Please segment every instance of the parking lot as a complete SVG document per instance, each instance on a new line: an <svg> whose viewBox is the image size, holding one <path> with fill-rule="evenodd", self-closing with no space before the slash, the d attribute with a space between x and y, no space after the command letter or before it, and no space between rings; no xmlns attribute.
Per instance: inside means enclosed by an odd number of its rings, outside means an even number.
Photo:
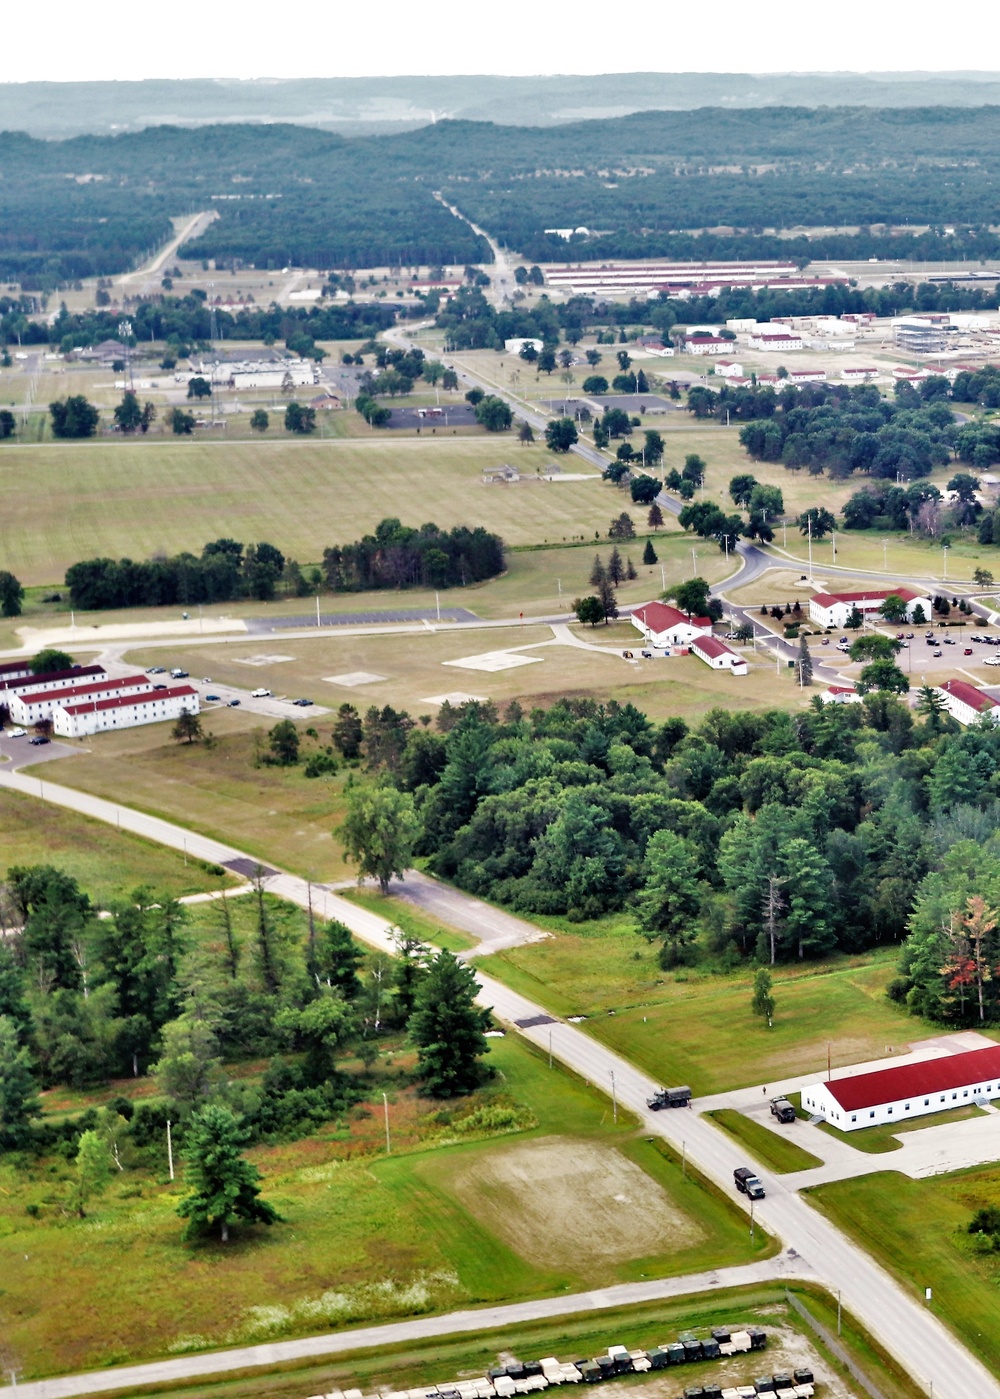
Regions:
<svg viewBox="0 0 1000 1399"><path fill-rule="evenodd" d="M986 690L1000 686L1000 633L964 627L932 630L925 628L895 632L882 630L881 634L894 637L902 645L896 663L915 687L925 679L930 683L939 683L950 676L964 676ZM853 676L861 670L864 662L850 662L847 653L850 645L861 633L842 633L812 640L812 651L817 661L836 667Z"/></svg>
<svg viewBox="0 0 1000 1399"><path fill-rule="evenodd" d="M241 708L274 719L318 717L330 712L326 707L307 702L304 696L275 694L265 685L236 686L213 681L210 676L197 677L186 673L174 677L166 665L158 664L147 668L145 673L157 684L168 686L175 684L188 684L198 691L200 705L204 711L226 707ZM121 667L122 674L134 674L136 668L125 665Z"/></svg>

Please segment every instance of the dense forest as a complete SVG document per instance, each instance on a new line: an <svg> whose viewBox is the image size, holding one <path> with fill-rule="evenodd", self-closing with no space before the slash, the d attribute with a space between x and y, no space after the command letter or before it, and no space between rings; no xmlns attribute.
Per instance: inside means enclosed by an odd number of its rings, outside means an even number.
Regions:
<svg viewBox="0 0 1000 1399"><path fill-rule="evenodd" d="M278 268L289 263L327 268L479 262L490 258L486 244L434 196L438 190L505 244L534 258L604 258L612 255L862 257L993 257L1000 245L988 228L999 220L998 108L771 108L755 111L714 109L656 112L537 128L449 120L402 134L351 138L300 126L159 127L112 137L83 136L60 142L37 141L21 133L0 133L0 276L40 288L87 275L119 273L169 236L169 217L214 206L221 215L185 255ZM762 239L763 229L857 225L862 233L810 244ZM568 244L543 234L551 226L597 230ZM931 235L893 238L883 226L931 225ZM691 239L690 231L716 229L711 238Z"/></svg>
<svg viewBox="0 0 1000 1399"><path fill-rule="evenodd" d="M417 529L390 518L380 522L374 533L352 544L326 549L323 556L323 573L327 587L334 592L418 586L437 588L463 586L497 576L505 568L503 539L481 528L456 527L447 533L431 523Z"/></svg>
<svg viewBox="0 0 1000 1399"><path fill-rule="evenodd" d="M968 898L1000 899L1000 881L991 857L1000 842L1000 728L986 722L960 731L933 690L924 689L913 711L886 690L872 690L859 705L825 705L816 698L804 712L711 712L693 729L677 718L656 725L631 705L568 699L526 715L515 701L501 718L494 706L471 703L441 716L438 732L413 726L404 714L387 727L383 711L375 740L363 746L369 768L412 797L420 831L416 845L435 871L461 887L521 912L589 920L624 910L633 916L638 935L658 944L664 966L715 956L730 965L825 956L907 941L903 977L892 993L934 1017L959 1020L979 1013L960 991L969 944L964 921ZM993 967L1000 957L995 929L980 949ZM986 991L990 1016L1000 1011L1000 983Z"/></svg>

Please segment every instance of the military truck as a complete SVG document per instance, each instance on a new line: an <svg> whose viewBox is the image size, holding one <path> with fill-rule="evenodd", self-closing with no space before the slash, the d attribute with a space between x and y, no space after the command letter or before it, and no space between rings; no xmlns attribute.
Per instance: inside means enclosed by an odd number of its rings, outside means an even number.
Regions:
<svg viewBox="0 0 1000 1399"><path fill-rule="evenodd" d="M750 1168L742 1167L734 1169L734 1178L737 1190L745 1194L752 1199L760 1199L765 1197L765 1191L761 1182Z"/></svg>
<svg viewBox="0 0 1000 1399"><path fill-rule="evenodd" d="M690 1087L685 1086L670 1088L660 1088L647 1102L647 1106L650 1110L657 1111L668 1108L683 1107L689 1106L692 1096Z"/></svg>
<svg viewBox="0 0 1000 1399"><path fill-rule="evenodd" d="M770 1112L782 1123L791 1123L795 1121L796 1117L794 1106L784 1097L771 1099L770 1106Z"/></svg>

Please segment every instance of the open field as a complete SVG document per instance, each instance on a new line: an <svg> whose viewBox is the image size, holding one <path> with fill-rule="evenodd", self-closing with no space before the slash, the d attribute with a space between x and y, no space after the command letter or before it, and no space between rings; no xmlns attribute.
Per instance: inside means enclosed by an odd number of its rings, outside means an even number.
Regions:
<svg viewBox="0 0 1000 1399"><path fill-rule="evenodd" d="M836 536L836 562L839 568L858 568L908 577L939 580L941 592L948 592L952 583L961 588L974 587L973 572L980 567L1000 575L1000 552L996 547L978 544L974 531L949 531L952 542L947 551L946 577L944 555L940 541L900 532L884 535L861 531L838 530ZM813 565L815 574L822 578L824 568L833 558L832 541L828 539L813 544ZM787 552L805 563L808 556L807 544L796 531L788 530ZM947 470L935 483L943 492L949 475ZM781 546L783 540L779 531L775 542ZM829 575L828 582L833 586L832 580L837 575Z"/></svg>
<svg viewBox="0 0 1000 1399"><path fill-rule="evenodd" d="M583 544L516 548L508 551L506 572L494 579L437 593L430 589L382 590L357 593L320 594L323 613L349 614L402 609L435 610L439 600L442 608L462 607L486 619L568 613L573 599L590 591L589 576L596 552L606 561L612 546L606 538ZM658 560L655 565L643 565L645 518L643 512L636 512L641 537L621 548L624 558L631 558L638 574L634 581L623 581L616 593L622 606L654 598L663 588L692 575L692 540L681 532L670 515L663 530L650 534ZM21 617L0 620L0 648L12 649L21 644L22 632L50 628L66 629L72 624L68 593L60 591L58 602L44 600L55 596L47 586L28 589ZM76 610L72 617L79 644L100 648L106 628L120 624L137 628L149 623L179 623L180 611L176 606L87 612ZM266 604L250 600L207 605L197 610L189 627L197 637L202 621L282 618L288 616L315 617L315 597L285 598ZM713 583L727 574L726 558L712 547L696 547L698 573ZM608 501L609 515L628 503L615 496Z"/></svg>
<svg viewBox="0 0 1000 1399"><path fill-rule="evenodd" d="M822 1165L822 1161L812 1153L806 1150L785 1135L779 1133L733 1109L720 1109L707 1114L732 1137L746 1146L754 1156L777 1173L785 1173L808 1169Z"/></svg>
<svg viewBox="0 0 1000 1399"><path fill-rule="evenodd" d="M389 515L417 525L430 520L446 528L462 523L487 526L511 544L557 542L606 534L611 517L626 508L621 493L599 479L550 483L529 479L510 485L483 485L482 470L510 461L531 478L552 459L543 447L521 447L509 434L495 438L459 439L373 436L360 440L226 442L188 441L109 441L18 446L5 443L0 458L0 486L6 505L0 525L0 549L6 564L24 583L59 583L71 562L100 555L146 558L158 551L200 550L205 542L224 535L245 541L267 539L302 563L320 560L325 546L355 540ZM637 525L644 521L646 511L632 510Z"/></svg>
<svg viewBox="0 0 1000 1399"><path fill-rule="evenodd" d="M134 888L144 885L174 897L221 888L233 882L230 876L213 874L197 860L184 861L183 856L125 832L112 831L107 825L20 793L0 788L0 829L2 833L1 878L11 866L51 863L76 879L96 903L105 904L130 893Z"/></svg>
<svg viewBox="0 0 1000 1399"><path fill-rule="evenodd" d="M86 1221L70 1221L59 1206L68 1167L41 1162L18 1173L10 1162L0 1167L0 1229L17 1268L3 1302L5 1339L17 1354L25 1377L175 1352L325 1330L366 1318L434 1311L450 1305L539 1295L645 1276L673 1275L769 1256L778 1246L766 1236L750 1243L740 1210L656 1148L633 1135L635 1125L622 1113L616 1128L604 1097L546 1061L514 1036L491 1042L491 1058L502 1075L498 1086L536 1126L520 1136L512 1158L511 1138L466 1141L449 1128L455 1104L444 1113L399 1080L386 1079L392 1120L404 1129L391 1157L384 1155L381 1121L363 1106L299 1142L254 1148L250 1154L265 1177L265 1192L285 1218L270 1230L240 1231L226 1248L212 1241L184 1245L175 1211L183 1186L131 1169L93 1206ZM530 1231L521 1226L516 1197L483 1202L483 1187L521 1151L530 1173L533 1143L564 1140L563 1159L579 1162L577 1199L613 1211L621 1202L607 1199L627 1176L633 1191L650 1192L678 1228L653 1237L647 1250L594 1257L568 1246L588 1234L587 1210L563 1222L568 1234L560 1257L541 1256ZM87 1304L65 1309L48 1305L56 1286ZM25 1212L28 1202L40 1206L37 1218Z"/></svg>
<svg viewBox="0 0 1000 1399"><path fill-rule="evenodd" d="M599 922L573 925L557 919L536 917L534 921L558 934L545 941L497 953L489 959L490 974L560 1015L584 1015L587 1031L664 1083L688 1083L699 1096L826 1068L828 1047L834 1066L879 1058L921 1037L925 1023L907 1015L885 998L884 987L895 973L897 954L892 950L801 967L774 967L774 992L777 1008L772 1030L751 1012L752 974L744 969L727 974L693 968L664 973L658 966L655 954L625 915Z"/></svg>
<svg viewBox="0 0 1000 1399"><path fill-rule="evenodd" d="M301 770L254 766L256 740L252 725L268 722L245 711L222 709L208 715L207 727L219 740L214 747L178 745L169 740L169 725L164 724L101 735L84 754L45 765L45 777L175 821L191 829L232 843L265 861L273 861L305 876L324 881L352 877L332 833L343 817L342 774L309 781Z"/></svg>
<svg viewBox="0 0 1000 1399"><path fill-rule="evenodd" d="M673 1399L676 1385L688 1378L698 1383L737 1384L751 1381L762 1368L791 1370L803 1363L823 1377L825 1399L844 1399L861 1393L787 1302L785 1288L771 1284L739 1289L717 1289L712 1293L623 1309L610 1309L478 1334L398 1345L297 1366L289 1365L170 1387L174 1399L291 1399L358 1386L369 1394L481 1375L510 1355L528 1359L549 1354L565 1359L602 1354L615 1337L631 1347L666 1343L685 1330L704 1332L715 1326L762 1325L769 1334L765 1360L759 1353L698 1365L693 1373L625 1377L605 1384L611 1399ZM851 1317L845 1312L841 1342L887 1399L922 1399L920 1390L877 1350ZM824 1326L836 1325L836 1302L818 1290L796 1282L790 1290ZM164 1392L156 1385L143 1393Z"/></svg>
<svg viewBox="0 0 1000 1399"><path fill-rule="evenodd" d="M1000 1254L978 1254L965 1228L976 1208L1000 1205L1000 1169L978 1168L917 1181L891 1171L810 1189L809 1198L844 1231L922 1299L926 1286L932 1288L933 1300L927 1304L995 1374L1000 1375L1000 1337L997 1326L997 1287L1000 1280Z"/></svg>
<svg viewBox="0 0 1000 1399"><path fill-rule="evenodd" d="M128 659L138 667L169 661L223 684L265 684L277 694L303 695L330 707L349 701L361 710L372 704L406 708L414 717L438 711L431 699L447 694L466 694L506 703L517 697L525 706L549 703L563 693L631 701L655 720L676 714L695 719L713 706L754 709L805 703L787 668L776 676L774 662L761 655L746 678L713 671L694 656L641 660L639 632L629 621L595 628L574 626L573 631L589 648L566 645L554 636L551 627L526 623L489 629L434 632L424 628L402 633L267 639L267 651L277 643L287 662L249 667L239 660L262 652L262 637L225 639L194 647L134 649ZM477 658L504 652L529 661L490 671ZM353 686L334 684L327 678L359 672L382 678ZM633 662L622 659L625 649L633 650ZM208 711L210 728L218 711ZM469 660L470 667L453 663Z"/></svg>

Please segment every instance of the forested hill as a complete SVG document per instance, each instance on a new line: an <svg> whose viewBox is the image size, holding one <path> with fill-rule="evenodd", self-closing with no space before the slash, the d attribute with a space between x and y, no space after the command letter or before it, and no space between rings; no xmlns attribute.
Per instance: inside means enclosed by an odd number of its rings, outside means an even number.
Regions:
<svg viewBox="0 0 1000 1399"><path fill-rule="evenodd" d="M1000 102L1000 74L986 72L934 73L822 73L776 74L635 72L593 75L501 76L491 75L348 77L277 80L170 80L0 83L0 129L17 129L51 139L87 133L110 133L171 124L188 127L224 122L261 123L288 122L357 134L419 126L445 118L530 126L606 117L647 110L687 110L700 107L761 108L780 105L818 107L857 106L881 107L976 106Z"/></svg>
<svg viewBox="0 0 1000 1399"><path fill-rule="evenodd" d="M783 108L657 112L539 128L448 120L402 134L353 138L290 124L159 127L125 135L42 142L20 133L0 134L0 276L39 281L122 271L167 235L169 216L215 206L221 216L190 251L219 260L328 268L473 262L489 257L485 245L433 197L437 189L510 246L534 258L679 254L678 231L729 226L753 236L766 227L866 225L864 256L872 255L869 225L959 225L955 254L992 255L990 246L968 246L963 230L1000 223L1000 106L976 108ZM603 233L565 245L543 235L551 226L582 226ZM911 249L883 237L887 253L930 255L927 248ZM812 246L821 256L850 256L851 247Z"/></svg>

